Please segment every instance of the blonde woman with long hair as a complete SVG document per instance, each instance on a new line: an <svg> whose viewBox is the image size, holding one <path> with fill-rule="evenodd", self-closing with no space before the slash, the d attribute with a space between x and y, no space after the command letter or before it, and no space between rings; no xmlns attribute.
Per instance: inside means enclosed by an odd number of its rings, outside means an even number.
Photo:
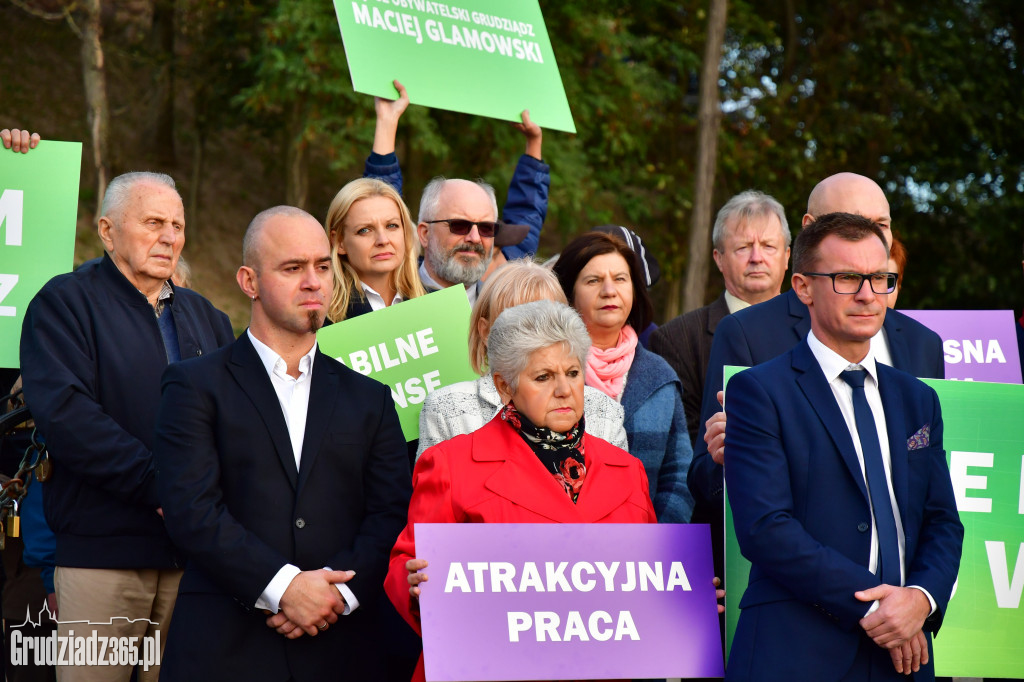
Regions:
<svg viewBox="0 0 1024 682"><path fill-rule="evenodd" d="M419 244L409 210L395 189L383 181L370 178L360 178L346 184L331 201L326 220L326 227L331 245L334 289L328 310L328 318L335 323L425 294L417 272Z"/></svg>

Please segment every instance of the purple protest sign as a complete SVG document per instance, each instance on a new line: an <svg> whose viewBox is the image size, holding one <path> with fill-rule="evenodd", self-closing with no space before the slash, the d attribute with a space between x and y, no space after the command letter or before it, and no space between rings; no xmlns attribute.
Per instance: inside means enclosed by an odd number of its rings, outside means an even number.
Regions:
<svg viewBox="0 0 1024 682"><path fill-rule="evenodd" d="M945 379L969 380L1006 383L1022 383L1022 377L1013 312L1009 310L965 310L953 311L931 310L900 310L905 314L935 331L942 339L945 364Z"/></svg>
<svg viewBox="0 0 1024 682"><path fill-rule="evenodd" d="M703 525L635 524L415 524L417 556L428 560L430 581L424 584L420 601L426 679L431 682L676 677L721 677L724 671L713 578L709 526Z"/></svg>

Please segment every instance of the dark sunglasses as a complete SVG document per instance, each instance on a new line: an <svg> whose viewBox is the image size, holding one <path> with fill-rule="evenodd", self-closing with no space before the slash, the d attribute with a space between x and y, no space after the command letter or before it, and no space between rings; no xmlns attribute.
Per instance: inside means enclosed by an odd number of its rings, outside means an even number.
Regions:
<svg viewBox="0 0 1024 682"><path fill-rule="evenodd" d="M428 224L448 223L449 229L452 234L462 236L469 234L474 225L477 227L479 234L482 238L490 238L495 235L500 225L500 222L482 221L472 221L464 219L441 219L439 220L424 221Z"/></svg>

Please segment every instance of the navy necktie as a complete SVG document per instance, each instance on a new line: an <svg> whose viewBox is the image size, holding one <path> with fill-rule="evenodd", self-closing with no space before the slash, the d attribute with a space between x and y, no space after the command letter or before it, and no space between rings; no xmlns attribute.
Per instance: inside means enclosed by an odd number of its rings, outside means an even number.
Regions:
<svg viewBox="0 0 1024 682"><path fill-rule="evenodd" d="M879 546L877 575L883 583L897 586L901 586L901 577L898 536L876 425L865 395L864 384L867 373L865 369L843 371L840 376L853 390L853 403L856 427L860 438L867 483L877 531Z"/></svg>

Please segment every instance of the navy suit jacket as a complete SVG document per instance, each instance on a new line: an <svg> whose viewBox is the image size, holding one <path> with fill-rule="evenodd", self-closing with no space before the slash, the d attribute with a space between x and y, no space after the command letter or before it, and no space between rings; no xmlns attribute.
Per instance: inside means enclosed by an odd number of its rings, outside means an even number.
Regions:
<svg viewBox="0 0 1024 682"><path fill-rule="evenodd" d="M389 552L405 522L412 487L405 442L389 389L317 351L313 364L308 411L300 467L296 466L283 412L269 376L246 333L233 344L204 357L171 365L164 375L155 451L158 489L168 531L188 559L168 635L161 674L164 680L334 680L342 670L348 679L375 679L381 669L386 636L376 630L374 601L382 597ZM265 625L266 616L252 608L270 581L286 562L308 571L326 567L357 572L348 585L360 602L360 607L317 636L288 640Z"/></svg>
<svg viewBox="0 0 1024 682"><path fill-rule="evenodd" d="M775 358L789 350L806 337L811 328L809 311L792 289L769 300L723 318L715 331L704 387L699 432L694 445L694 455L687 481L695 500L694 520L713 523L713 535L722 528L723 503L722 466L713 463L704 440L706 420L721 410L716 395L723 387L723 368L728 365L751 367ZM883 325L894 367L921 378L944 378L944 363L940 336L922 324L891 308L886 313Z"/></svg>
<svg viewBox="0 0 1024 682"><path fill-rule="evenodd" d="M854 599L854 592L879 585L879 579L867 569L872 535L869 499L851 435L830 386L805 340L781 357L738 374L731 382L727 403L729 497L741 551L752 563L749 585L740 602L742 612L730 656L727 679L748 680L839 679L852 665L862 636L859 622L870 605ZM937 632L958 572L963 536L942 444L943 424L936 392L910 375L878 363L877 368L891 459L892 482L906 540L904 584L923 587L934 597L938 610L925 622L925 631ZM931 437L924 447L908 450L908 439L928 426ZM929 679L935 675L931 664L913 679ZM806 655L793 655L796 642Z"/></svg>

